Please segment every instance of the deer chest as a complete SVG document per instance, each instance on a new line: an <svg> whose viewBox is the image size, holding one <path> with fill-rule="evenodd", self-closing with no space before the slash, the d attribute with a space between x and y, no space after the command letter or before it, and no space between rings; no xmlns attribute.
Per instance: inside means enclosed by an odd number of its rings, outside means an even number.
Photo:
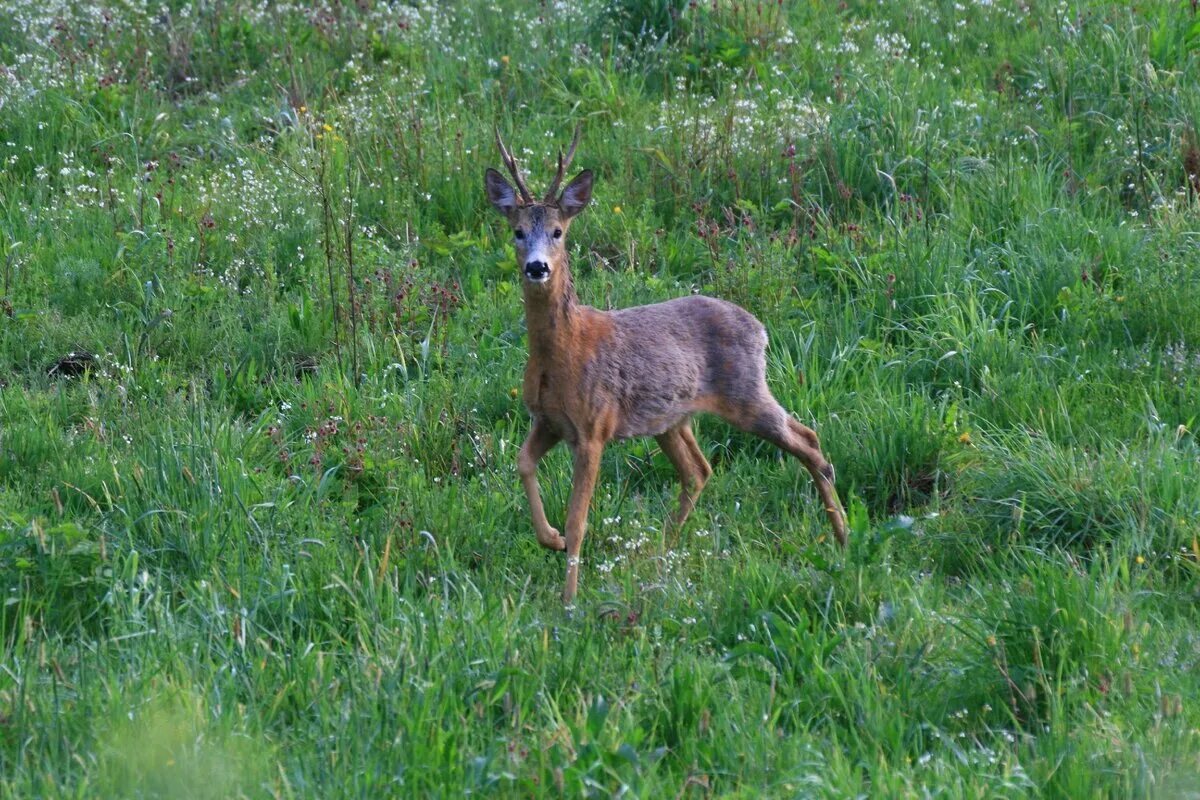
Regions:
<svg viewBox="0 0 1200 800"><path fill-rule="evenodd" d="M570 444L576 440L577 427L572 418L579 410L569 402L571 395L564 378L549 371L529 367L525 373L523 391L524 403L531 414L546 423Z"/></svg>

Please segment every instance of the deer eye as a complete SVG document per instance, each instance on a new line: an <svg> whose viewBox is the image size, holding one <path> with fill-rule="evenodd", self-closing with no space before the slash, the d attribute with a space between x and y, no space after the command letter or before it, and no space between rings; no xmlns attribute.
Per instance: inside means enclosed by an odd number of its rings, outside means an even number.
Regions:
<svg viewBox="0 0 1200 800"><path fill-rule="evenodd" d="M515 229L514 234L515 238L520 241L525 239L525 235L524 231L520 229Z"/></svg>
<svg viewBox="0 0 1200 800"><path fill-rule="evenodd" d="M560 239L562 237L563 233L560 228L556 228L553 233L553 237L556 239Z"/></svg>

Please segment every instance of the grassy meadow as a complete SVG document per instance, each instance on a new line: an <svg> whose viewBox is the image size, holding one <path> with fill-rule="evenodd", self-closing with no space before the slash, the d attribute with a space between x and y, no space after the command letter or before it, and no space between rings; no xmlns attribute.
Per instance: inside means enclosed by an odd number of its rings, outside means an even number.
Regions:
<svg viewBox="0 0 1200 800"><path fill-rule="evenodd" d="M1200 798L1200 18L1194 1L1103 3L1084 0L702 0L263 2L259 0L6 0L0 29L0 798L746 797ZM607 449L584 547L579 602L569 614L559 601L564 559L537 546L515 465L530 420L518 397L527 344L511 232L485 201L483 168L501 165L491 134L497 123L539 191L577 121L585 126L574 168L596 170L596 197L569 234L581 300L608 309L701 292L735 301L762 318L770 333L769 378L779 400L820 433L850 515L851 547L836 549L807 473L766 444L702 417L696 435L716 470L684 531L663 533L678 491L672 467L650 439ZM560 446L539 473L551 523L561 526L570 485L570 455Z"/></svg>

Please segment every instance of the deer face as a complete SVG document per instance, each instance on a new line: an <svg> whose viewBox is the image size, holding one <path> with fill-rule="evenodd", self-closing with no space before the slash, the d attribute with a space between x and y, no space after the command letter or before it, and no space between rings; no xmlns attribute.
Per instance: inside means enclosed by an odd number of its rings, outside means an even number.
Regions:
<svg viewBox="0 0 1200 800"><path fill-rule="evenodd" d="M506 217L512 229L517 256L528 286L548 284L554 276L564 273L566 263L565 236L571 220L585 208L591 197L593 175L590 170L581 171L559 194L559 186L574 155L582 129L578 125L566 156L559 150L557 173L541 202L534 199L515 159L504 143L497 126L496 142L506 167L516 182L517 191L494 169L486 169L485 184L490 204Z"/></svg>
<svg viewBox="0 0 1200 800"><path fill-rule="evenodd" d="M493 207L506 217L511 228L519 265L528 284L546 284L555 273L562 272L566 260L565 237L571 221L585 208L591 197L593 175L589 169L579 173L565 188L560 196L543 202L521 203L511 185L495 169L488 169L485 178L488 197Z"/></svg>

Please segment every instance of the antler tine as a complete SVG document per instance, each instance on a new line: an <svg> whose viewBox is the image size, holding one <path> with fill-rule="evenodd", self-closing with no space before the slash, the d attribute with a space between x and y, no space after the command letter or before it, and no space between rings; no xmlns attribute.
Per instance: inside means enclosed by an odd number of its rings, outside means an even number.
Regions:
<svg viewBox="0 0 1200 800"><path fill-rule="evenodd" d="M570 145L564 160L564 156L560 147L558 157L558 166L557 173L550 186L545 197L545 202L552 203L556 201L558 189L567 169L571 163L581 136L581 124L577 124L575 130L572 141Z"/></svg>
<svg viewBox="0 0 1200 800"><path fill-rule="evenodd" d="M505 165L514 179L524 202L528 204L534 202L532 194L527 187L514 158L503 142L498 126L496 126L495 131L496 142L501 153Z"/></svg>

